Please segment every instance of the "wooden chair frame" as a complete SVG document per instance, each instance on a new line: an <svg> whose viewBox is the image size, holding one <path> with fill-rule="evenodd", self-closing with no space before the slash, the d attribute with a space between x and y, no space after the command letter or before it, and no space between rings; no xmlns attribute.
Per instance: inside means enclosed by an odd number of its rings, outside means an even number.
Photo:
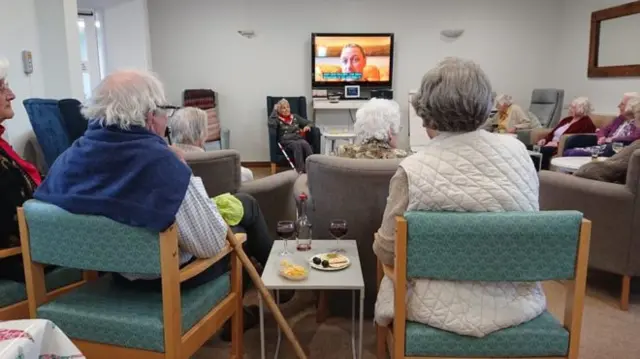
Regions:
<svg viewBox="0 0 640 359"><path fill-rule="evenodd" d="M0 321L26 319L30 318L29 313L28 300L24 300L19 302L0 308ZM59 296L80 286L89 281L97 278L97 272L84 271L82 280L56 289L50 292L45 294L48 301L52 300ZM14 247L0 250L0 260L8 257L22 255L22 247Z"/></svg>
<svg viewBox="0 0 640 359"><path fill-rule="evenodd" d="M405 355L406 302L407 267L406 263L407 253L407 223L404 217L395 217L397 225L395 247L395 262L393 267L378 262L378 286L384 275L388 276L394 283L394 318L391 327L384 327L376 324L377 346L377 359L387 359L387 345L390 349L392 359L417 359L422 357L409 357ZM591 221L583 219L581 225L575 267L574 279L565 281L566 297L563 326L569 333L569 346L567 355L560 357L546 357L542 358L530 357L528 359L578 359L585 293L591 229ZM424 357L434 359L447 359L443 357ZM480 359L478 358L458 358L462 359Z"/></svg>
<svg viewBox="0 0 640 359"><path fill-rule="evenodd" d="M128 358L145 359L188 359L231 318L232 336L230 359L243 359L243 321L242 264L233 247L228 244L217 256L205 259L199 259L180 269L179 264L179 253L176 224L159 234L162 290L162 295L165 353L123 347L71 338L73 342L87 358L96 359ZM187 332L182 336L180 283L194 277L222 259L227 255L231 255L231 288L229 294ZM32 261L30 253L29 231L24 214L23 208L18 208L18 216L23 253L28 297L28 310L31 318L36 318L37 308L53 299L44 293L44 265ZM232 235L241 243L247 239L244 234L230 234L230 228L227 236Z"/></svg>

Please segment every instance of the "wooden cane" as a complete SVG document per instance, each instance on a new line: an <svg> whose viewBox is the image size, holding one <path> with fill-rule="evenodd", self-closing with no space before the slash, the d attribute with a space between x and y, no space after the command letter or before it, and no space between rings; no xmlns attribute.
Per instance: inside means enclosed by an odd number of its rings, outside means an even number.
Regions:
<svg viewBox="0 0 640 359"><path fill-rule="evenodd" d="M227 239L236 252L236 254L246 269L248 273L276 320L278 324L293 347L299 359L306 359L307 357L291 328L268 290L264 285L260 276L253 265L251 261L238 241L229 227L227 234Z"/></svg>

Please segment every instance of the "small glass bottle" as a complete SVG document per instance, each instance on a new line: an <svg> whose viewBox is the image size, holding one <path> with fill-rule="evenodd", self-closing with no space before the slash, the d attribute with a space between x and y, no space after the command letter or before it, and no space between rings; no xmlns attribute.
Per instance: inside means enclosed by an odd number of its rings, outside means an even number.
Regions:
<svg viewBox="0 0 640 359"><path fill-rule="evenodd" d="M298 198L298 216L296 222L297 237L296 240L296 247L298 251L307 251L311 249L312 237L312 225L307 215L307 201L308 197L305 193L301 193Z"/></svg>

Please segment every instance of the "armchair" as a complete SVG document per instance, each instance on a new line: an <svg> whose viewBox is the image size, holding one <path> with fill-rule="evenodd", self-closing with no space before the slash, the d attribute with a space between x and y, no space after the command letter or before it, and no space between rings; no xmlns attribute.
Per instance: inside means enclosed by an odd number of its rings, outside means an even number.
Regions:
<svg viewBox="0 0 640 359"><path fill-rule="evenodd" d="M564 97L564 90L560 89L533 89L529 111L538 117L542 126L541 129L552 129L561 119ZM536 142L531 142L532 137L532 133L540 129L528 129L526 130L521 130L517 132L518 138L527 145L533 144Z"/></svg>
<svg viewBox="0 0 640 359"><path fill-rule="evenodd" d="M18 211L27 285L30 318L44 318L56 323L88 358L157 358L178 359L189 358L230 318L232 335L231 357L242 358L243 311L242 306L242 265L233 248L228 244L216 257L196 260L179 269L177 230L175 224L162 233L126 226L101 216L74 215L55 206L30 199ZM44 295L43 264L49 264L95 271L136 273L162 277L162 292L146 292L115 284L108 274L52 300ZM231 272L195 288L181 290L180 284L207 269L228 255L230 256ZM246 236L239 234L237 238L242 242Z"/></svg>
<svg viewBox="0 0 640 359"><path fill-rule="evenodd" d="M208 195L212 197L222 193L230 193L243 192L251 195L257 200L261 207L272 238L277 238L276 225L279 220L295 219L296 209L293 193L293 186L298 174L294 171L286 171L268 177L240 183L240 153L234 150L222 150L210 152L189 152L185 154L185 158L194 175L201 177Z"/></svg>
<svg viewBox="0 0 640 359"><path fill-rule="evenodd" d="M272 96L267 96L266 100L267 112L267 118L273 113L275 104L283 98L289 102L290 106L290 110L292 114L296 114L308 120L307 113L307 105L305 96L294 97ZM278 128L269 128L269 147L271 167L271 174L275 174L277 166L280 164L286 163L286 158L281 152L278 145L279 141L278 136L279 132ZM307 135L310 143L313 149L314 154L320 153L320 132L318 128L314 127Z"/></svg>
<svg viewBox="0 0 640 359"><path fill-rule="evenodd" d="M58 104L58 100L44 99L27 99L22 102L27 112L32 127L45 159L46 167L49 168L60 154L66 150L71 145L67 131L64 126L62 116Z"/></svg>
<svg viewBox="0 0 640 359"><path fill-rule="evenodd" d="M230 130L222 128L217 113L217 97L215 91L208 89L186 89L183 94L183 106L197 107L207 112L208 122L207 131L208 129L208 136L206 140L205 147L207 151L211 150L230 149Z"/></svg>
<svg viewBox="0 0 640 359"><path fill-rule="evenodd" d="M402 217L398 217L395 246L395 263L393 267L378 263L378 279L385 275L394 282L394 318L391 327L377 326L377 358L386 359L387 342L392 359L412 358L541 358L545 357L578 359L587 272L587 263L591 223L576 211L558 211L553 212L461 213L408 212ZM564 318L559 320L547 311L536 318L520 325L496 331L482 338L464 336L407 320L406 300L411 278L427 278L452 281L529 281L566 280L567 293Z"/></svg>
<svg viewBox="0 0 640 359"><path fill-rule="evenodd" d="M631 277L640 275L640 151L635 151L629 162L626 180L626 184L619 184L597 181L557 172L544 171L540 172L540 210L577 210L583 212L584 216L593 222L591 253L589 259L589 267L623 276L620 300L620 308L628 311Z"/></svg>

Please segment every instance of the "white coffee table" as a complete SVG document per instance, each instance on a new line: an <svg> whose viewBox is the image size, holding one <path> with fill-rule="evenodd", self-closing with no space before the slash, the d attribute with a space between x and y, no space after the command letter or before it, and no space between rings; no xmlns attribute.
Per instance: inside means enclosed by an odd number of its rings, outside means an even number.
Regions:
<svg viewBox="0 0 640 359"><path fill-rule="evenodd" d="M308 279L301 281L292 281L285 279L278 274L281 258L279 254L283 249L283 241L277 240L273 245L262 275L262 280L267 288L276 292L276 302L279 302L279 290L352 290L352 354L354 359L362 359L362 340L364 312L363 308L365 293L364 281L355 240L341 240L341 246L345 251L351 262L350 266L344 270L329 272L321 271L310 268ZM294 256L309 259L316 254L328 252L336 247L336 240L314 240L312 244L312 250L304 252L295 251L295 241L290 241L288 247ZM262 297L259 295L260 322L261 358L266 359L264 329L264 309ZM356 294L359 290L360 296L358 342L356 347L355 326ZM278 327L277 343L274 358L278 357L282 336L280 327Z"/></svg>
<svg viewBox="0 0 640 359"><path fill-rule="evenodd" d="M576 171L584 165L593 161L604 161L608 159L607 157L598 157L597 159L593 159L590 157L583 156L585 157L556 157L551 159L551 165L561 172L567 172L572 173Z"/></svg>

